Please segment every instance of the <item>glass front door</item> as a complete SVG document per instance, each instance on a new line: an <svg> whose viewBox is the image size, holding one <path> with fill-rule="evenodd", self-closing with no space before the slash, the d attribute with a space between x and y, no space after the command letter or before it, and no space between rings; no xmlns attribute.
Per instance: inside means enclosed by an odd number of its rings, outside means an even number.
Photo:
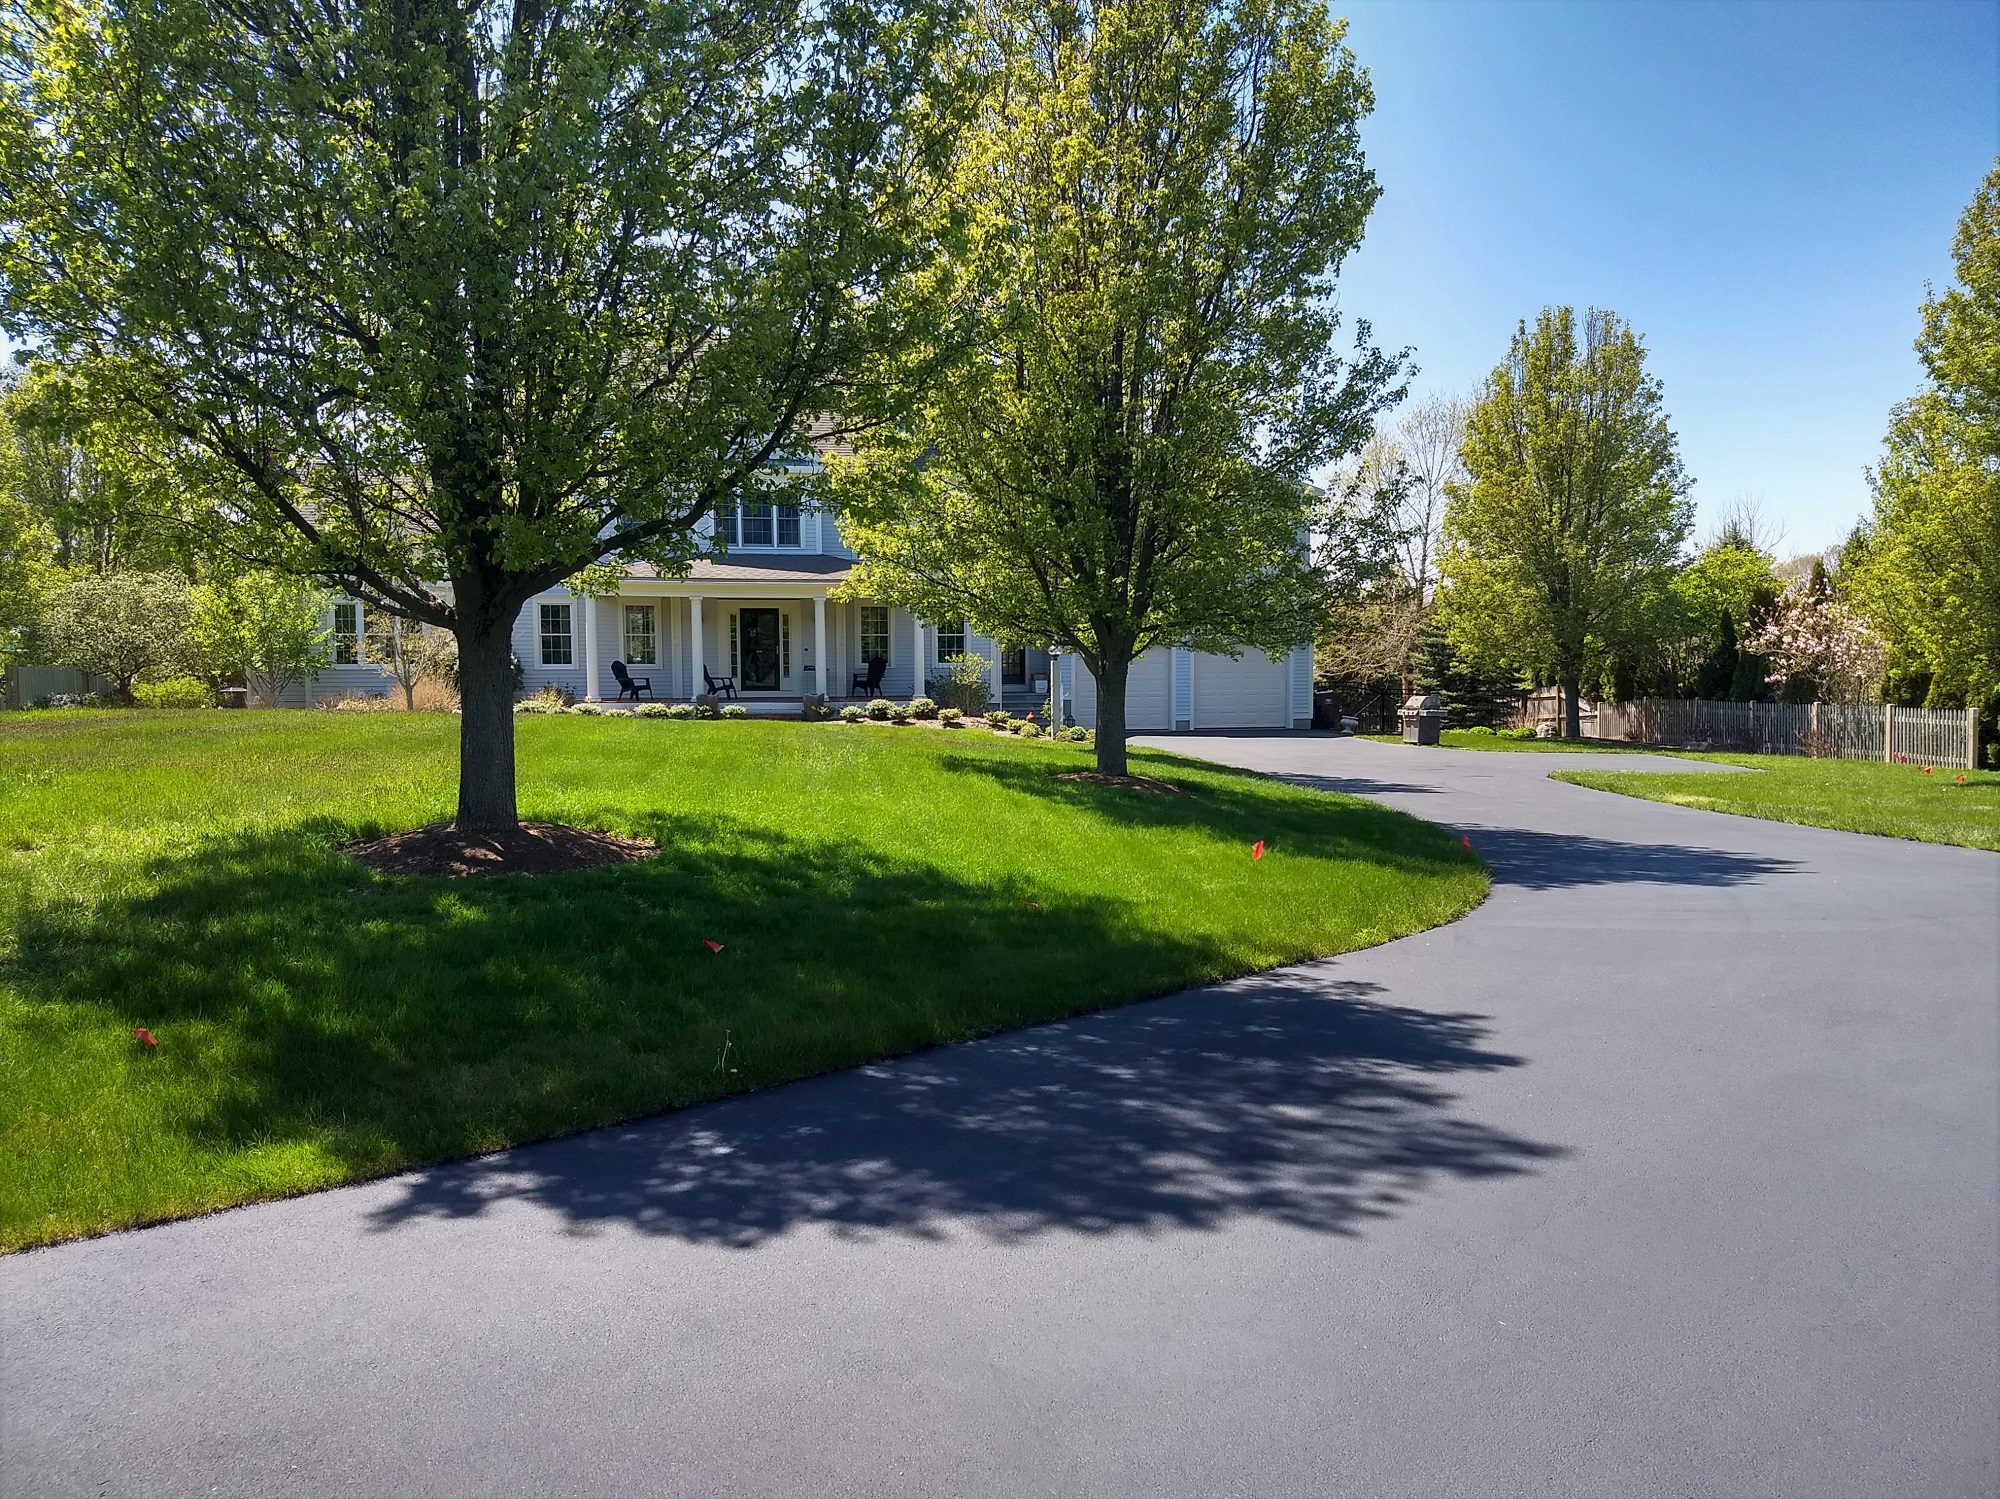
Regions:
<svg viewBox="0 0 2000 1499"><path fill-rule="evenodd" d="M781 685L781 642L779 609L760 609L740 610L741 640L741 678L738 686L745 691L778 691Z"/></svg>
<svg viewBox="0 0 2000 1499"><path fill-rule="evenodd" d="M1003 685L1026 685L1026 650L1019 648L1003 649L1001 656L1001 677Z"/></svg>

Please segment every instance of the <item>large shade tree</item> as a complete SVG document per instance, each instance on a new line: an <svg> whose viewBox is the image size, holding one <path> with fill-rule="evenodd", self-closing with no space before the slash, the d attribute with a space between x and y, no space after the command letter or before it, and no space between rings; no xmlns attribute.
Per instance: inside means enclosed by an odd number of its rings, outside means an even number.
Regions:
<svg viewBox="0 0 2000 1499"><path fill-rule="evenodd" d="M1925 304L1923 330L1917 343L1930 383L1893 414L1884 455L1874 474L1875 508L1845 549L1841 581L1890 642L1902 672L1926 679L1928 699L1935 706L1986 703L2000 687L2000 168L1994 165L1960 220L1953 248L1958 284Z"/></svg>
<svg viewBox="0 0 2000 1499"><path fill-rule="evenodd" d="M1579 736L1579 695L1584 675L1650 635L1693 518L1659 380L1645 372L1643 346L1633 330L1610 312L1592 310L1580 322L1571 308L1545 308L1532 327L1520 324L1505 362L1495 369L1469 416L1462 455L1467 478L1454 488L1445 518L1441 569L1448 593L1447 616L1454 643L1476 658L1553 677L1561 693L1564 736Z"/></svg>
<svg viewBox="0 0 2000 1499"><path fill-rule="evenodd" d="M934 224L913 212L925 152L951 111L931 86L941 8L908 0L405 0L328 0L303 8L235 0L26 0L0 18L0 311L12 334L71 367L93 400L186 470L189 491L219 497L231 547L457 636L462 707L459 827L502 830L516 821L509 636L525 599L610 558L684 563L699 519L793 449L816 412L868 410L867 382L915 326L913 280Z"/></svg>
<svg viewBox="0 0 2000 1499"><path fill-rule="evenodd" d="M1308 474L1360 445L1398 370L1362 336L1351 359L1337 349L1332 283L1378 195L1356 134L1372 95L1335 22L1312 0L1227 0L1200 6L1160 0L994 0L980 12L975 44L991 68L981 109L954 162L938 210L965 230L954 330L972 353L914 391L914 417L875 436L834 478L848 533L863 558L855 584L934 619L962 619L1003 640L1052 643L1078 655L1097 681L1097 767L1125 773L1127 668L1145 649L1162 643L1225 651L1287 649L1311 636L1330 578L1307 544L1317 516Z"/></svg>

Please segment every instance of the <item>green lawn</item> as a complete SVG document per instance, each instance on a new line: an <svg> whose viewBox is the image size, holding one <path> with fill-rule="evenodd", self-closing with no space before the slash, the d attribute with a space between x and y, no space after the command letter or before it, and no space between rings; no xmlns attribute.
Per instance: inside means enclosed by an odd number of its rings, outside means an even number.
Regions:
<svg viewBox="0 0 2000 1499"><path fill-rule="evenodd" d="M1819 760L1787 756L1676 752L1676 757L1742 766L1759 773L1734 775L1577 770L1556 770L1552 778L1600 790L1714 811L1899 838L2000 850L2000 773L1938 768L1928 776L1920 766L1856 760Z"/></svg>
<svg viewBox="0 0 2000 1499"><path fill-rule="evenodd" d="M371 875L337 851L340 843L449 816L456 721L429 714L79 712L6 715L0 749L0 1248L13 1248L303 1190L672 1107L913 1049L1387 939L1458 917L1484 896L1486 870L1440 830L1377 806L1156 754L1134 754L1136 768L1186 787L1177 798L1056 780L1089 752L962 730L557 717L519 721L522 814L655 838L658 859L553 877L444 882Z"/></svg>

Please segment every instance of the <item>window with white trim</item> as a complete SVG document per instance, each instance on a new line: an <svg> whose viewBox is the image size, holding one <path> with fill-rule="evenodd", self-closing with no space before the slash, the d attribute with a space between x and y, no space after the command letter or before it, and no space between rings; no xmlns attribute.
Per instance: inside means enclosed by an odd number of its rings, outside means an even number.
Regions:
<svg viewBox="0 0 2000 1499"><path fill-rule="evenodd" d="M623 644L625 661L629 664L654 665L658 662L655 606L648 604L626 604L624 608Z"/></svg>
<svg viewBox="0 0 2000 1499"><path fill-rule="evenodd" d="M864 664L876 659L887 661L889 657L889 609L885 606L862 605L859 611L860 635L860 659Z"/></svg>
<svg viewBox="0 0 2000 1499"><path fill-rule="evenodd" d="M335 665L353 665L358 663L361 635L361 610L358 603L350 601L334 603L332 610L332 656Z"/></svg>
<svg viewBox="0 0 2000 1499"><path fill-rule="evenodd" d="M732 502L718 506L716 513L716 534L730 547L798 547L802 544L799 506L769 502Z"/></svg>
<svg viewBox="0 0 2000 1499"><path fill-rule="evenodd" d="M540 661L543 666L572 665L574 660L571 604L566 603L545 603L539 606L539 621Z"/></svg>
<svg viewBox="0 0 2000 1499"><path fill-rule="evenodd" d="M967 638L965 623L961 621L955 626L939 626L937 633L937 659L941 663L953 657L966 654Z"/></svg>
<svg viewBox="0 0 2000 1499"><path fill-rule="evenodd" d="M781 669L783 674L787 676L791 674L791 618L789 612L781 612L780 617L781 651Z"/></svg>

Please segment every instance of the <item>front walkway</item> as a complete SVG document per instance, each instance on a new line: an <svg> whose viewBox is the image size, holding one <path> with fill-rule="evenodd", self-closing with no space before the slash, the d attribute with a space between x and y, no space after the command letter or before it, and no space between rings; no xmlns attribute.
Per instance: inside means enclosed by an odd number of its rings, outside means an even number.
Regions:
<svg viewBox="0 0 2000 1499"><path fill-rule="evenodd" d="M1493 897L1456 925L1350 956L863 1069L631 1126L323 1195L0 1260L0 1489L10 1494L1026 1496L1974 1495L2000 1484L2000 1110L1997 1106L2000 856L1706 814L1547 782L1559 756L1423 751L1343 739L1178 737L1170 747L1363 792L1463 829L1497 870Z"/></svg>

